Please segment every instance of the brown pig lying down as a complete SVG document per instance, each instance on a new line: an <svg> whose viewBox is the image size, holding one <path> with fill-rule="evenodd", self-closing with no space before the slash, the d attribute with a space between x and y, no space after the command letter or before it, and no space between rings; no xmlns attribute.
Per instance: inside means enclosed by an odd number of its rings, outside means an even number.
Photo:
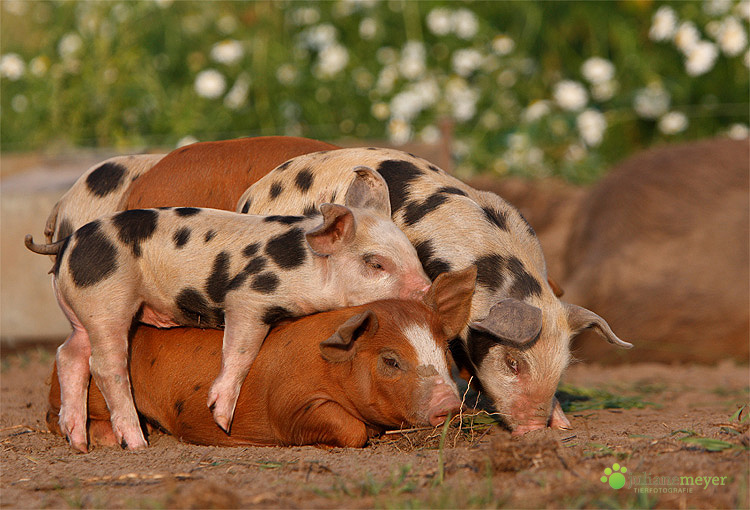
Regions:
<svg viewBox="0 0 750 510"><path fill-rule="evenodd" d="M222 331L189 328L159 329L141 325L135 330L130 347L130 371L136 408L148 423L189 443L226 446L247 445L296 445L317 444L346 447L363 447L371 436L385 429L419 425L437 425L460 407L457 391L449 373L446 342L463 328L468 320L476 273L473 267L463 271L444 274L436 280L424 301L386 300L309 316L275 327L267 337L241 389L230 435L219 428L205 404L207 392L221 365ZM91 383L88 399L89 445L116 445L106 404L96 385ZM60 390L55 366L52 376L47 421L50 430L61 435L58 421Z"/></svg>

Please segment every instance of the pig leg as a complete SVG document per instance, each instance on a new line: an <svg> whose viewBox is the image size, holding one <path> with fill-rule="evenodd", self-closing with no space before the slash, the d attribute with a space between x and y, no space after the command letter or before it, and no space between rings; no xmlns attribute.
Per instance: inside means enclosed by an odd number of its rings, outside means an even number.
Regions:
<svg viewBox="0 0 750 510"><path fill-rule="evenodd" d="M250 320L246 317L233 317L233 313L227 311L225 315L225 329L223 339L221 371L210 387L207 405L211 408L215 421L225 432L229 433L234 411L241 387L249 370L259 351L263 341L270 328L257 318Z"/></svg>
<svg viewBox="0 0 750 510"><path fill-rule="evenodd" d="M91 352L91 347L88 333L63 297L54 281L53 286L59 305L73 327L73 331L62 345L57 349L56 358L60 388L60 394L61 404L59 412L59 425L61 434L67 439L73 448L84 453L88 452L86 431L87 415L87 393L90 376L89 367L89 359Z"/></svg>
<svg viewBox="0 0 750 510"><path fill-rule="evenodd" d="M90 365L92 375L104 398L110 411L112 428L116 440L122 447L132 450L145 448L147 445L140 426L140 422L134 404L128 370L128 341L127 336L128 324L119 326L90 328L92 343L92 353Z"/></svg>

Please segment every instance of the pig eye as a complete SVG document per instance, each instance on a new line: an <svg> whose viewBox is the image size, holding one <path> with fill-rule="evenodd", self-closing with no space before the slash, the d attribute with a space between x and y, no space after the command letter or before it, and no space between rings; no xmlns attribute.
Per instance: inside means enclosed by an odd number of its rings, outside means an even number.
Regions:
<svg viewBox="0 0 750 510"><path fill-rule="evenodd" d="M367 255L363 257L363 259L366 265L372 269L380 271L384 270L383 264L381 262L376 256L371 255Z"/></svg>
<svg viewBox="0 0 750 510"><path fill-rule="evenodd" d="M518 362L512 357L508 356L507 358L506 356L506 363L508 367L512 370L514 374L518 374Z"/></svg>
<svg viewBox="0 0 750 510"><path fill-rule="evenodd" d="M395 358L387 357L383 357L383 361L385 365L392 368L399 369L400 367L398 362Z"/></svg>

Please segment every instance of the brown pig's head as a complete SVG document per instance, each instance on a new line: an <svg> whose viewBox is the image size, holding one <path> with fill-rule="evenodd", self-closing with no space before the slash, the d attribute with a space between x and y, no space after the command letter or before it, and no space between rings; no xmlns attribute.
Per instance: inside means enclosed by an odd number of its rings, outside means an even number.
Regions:
<svg viewBox="0 0 750 510"><path fill-rule="evenodd" d="M560 301L551 288L545 288L533 299L504 298L494 303L483 318L469 323L464 352L474 373L481 382L481 389L490 397L496 410L516 435L549 426L556 428L569 428L569 423L554 397L560 379L570 360L570 339L585 328L593 328L610 343L628 349L633 345L619 339L601 317L586 309Z"/></svg>
<svg viewBox="0 0 750 510"><path fill-rule="evenodd" d="M378 299L398 298L403 299L421 299L429 288L430 282L425 274L414 248L405 235L391 220L387 185L378 173L367 167L357 167L354 171L357 175L348 189L345 200L346 206L325 203L319 207L323 217L323 224L306 234L307 241L314 252L326 258L330 284L345 298L339 306L355 306Z"/></svg>
<svg viewBox="0 0 750 510"><path fill-rule="evenodd" d="M423 302L387 300L362 306L330 337L319 344L322 357L331 364L349 401L348 410L376 428L393 428L416 425L437 425L443 422L448 414L457 412L461 405L456 387L450 376L447 340L458 334L465 326L469 317L476 273L474 267L461 271L440 275L430 289Z"/></svg>

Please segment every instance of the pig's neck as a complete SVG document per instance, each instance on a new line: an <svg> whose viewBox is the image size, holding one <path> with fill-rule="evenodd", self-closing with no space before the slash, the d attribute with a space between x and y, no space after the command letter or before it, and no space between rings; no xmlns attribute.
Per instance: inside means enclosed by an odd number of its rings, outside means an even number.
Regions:
<svg viewBox="0 0 750 510"><path fill-rule="evenodd" d="M350 306L342 289L342 285L338 282L329 257L322 256L313 254L312 258L310 276L301 283L296 304L305 314L309 314L322 311L326 311Z"/></svg>

